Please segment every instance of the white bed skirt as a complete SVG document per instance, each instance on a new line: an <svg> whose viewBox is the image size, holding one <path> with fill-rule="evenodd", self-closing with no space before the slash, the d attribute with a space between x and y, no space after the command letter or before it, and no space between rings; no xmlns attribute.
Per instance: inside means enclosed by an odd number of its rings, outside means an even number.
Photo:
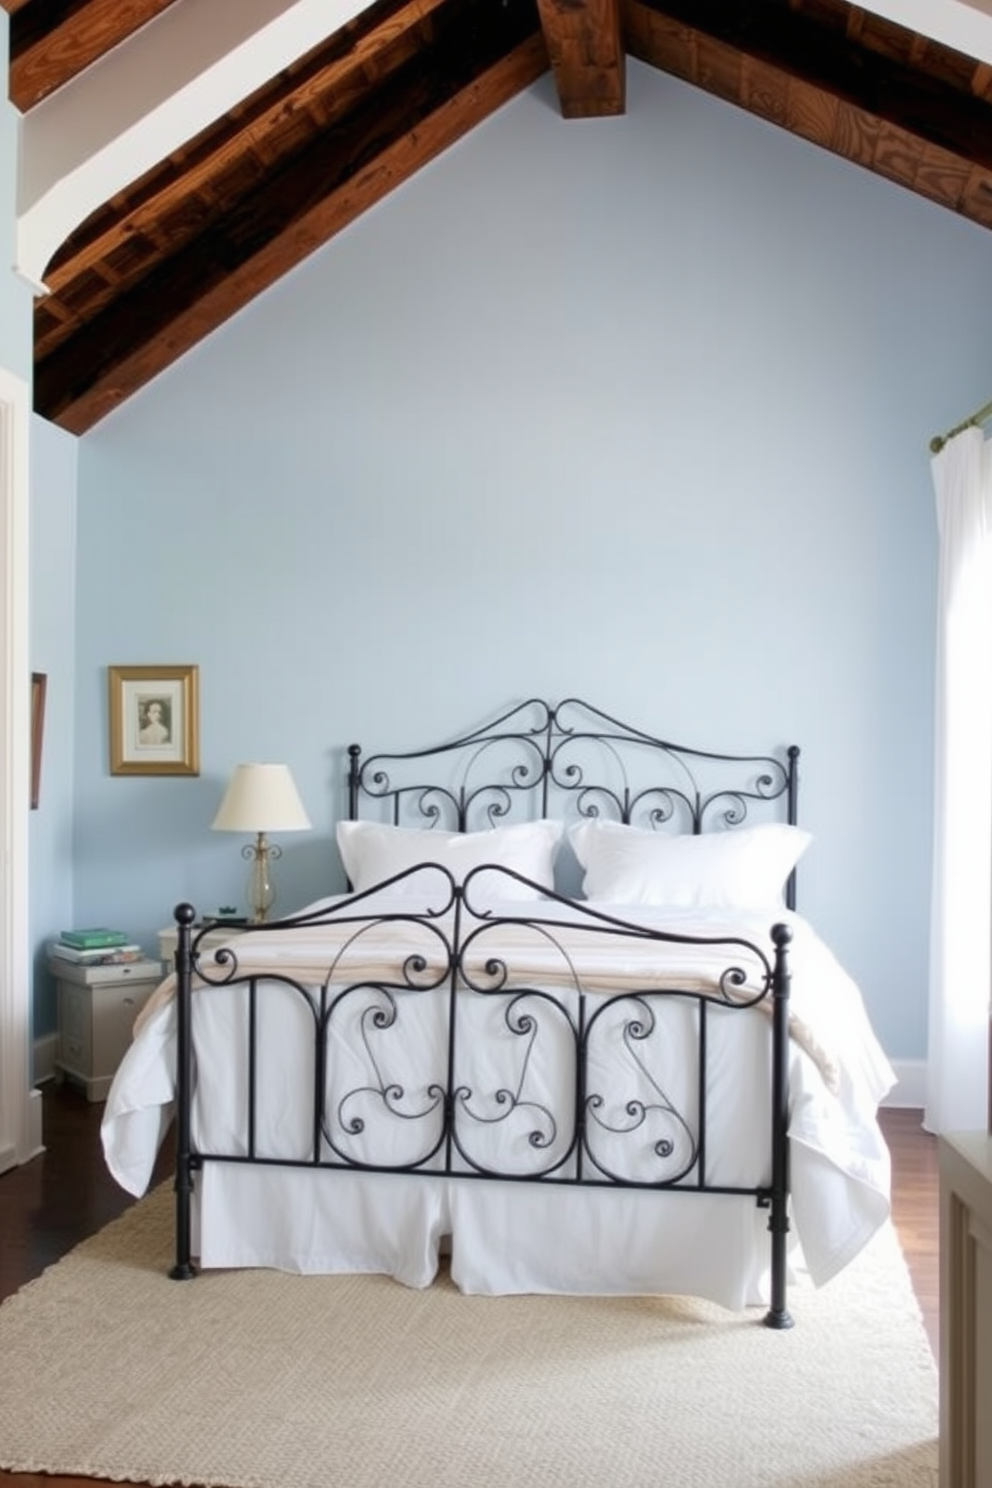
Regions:
<svg viewBox="0 0 992 1488"><path fill-rule="evenodd" d="M413 1288L431 1285L442 1253L449 1253L452 1280L469 1294L698 1295L735 1310L768 1303L769 1245L766 1213L750 1198L720 1195L672 1195L628 1190L590 1191L562 1186L552 1191L529 1184L340 1172L321 1172L211 1164L197 1177L198 1211L193 1243L202 1268L266 1267L301 1273L384 1273Z"/></svg>

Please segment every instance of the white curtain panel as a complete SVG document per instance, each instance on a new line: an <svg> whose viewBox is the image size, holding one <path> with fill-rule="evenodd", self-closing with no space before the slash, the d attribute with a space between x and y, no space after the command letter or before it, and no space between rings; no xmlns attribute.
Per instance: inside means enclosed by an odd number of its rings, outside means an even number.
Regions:
<svg viewBox="0 0 992 1488"><path fill-rule="evenodd" d="M988 1040L992 951L992 560L992 457L981 429L970 427L951 439L932 460L939 535L939 565L936 675L934 836L926 1125L930 1131L986 1130L988 1119Z"/></svg>

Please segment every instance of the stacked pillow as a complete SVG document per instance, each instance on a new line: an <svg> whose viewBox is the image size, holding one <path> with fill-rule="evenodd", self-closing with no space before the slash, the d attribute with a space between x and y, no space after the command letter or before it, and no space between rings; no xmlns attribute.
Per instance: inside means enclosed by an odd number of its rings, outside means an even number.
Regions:
<svg viewBox="0 0 992 1488"><path fill-rule="evenodd" d="M786 880L812 839L810 833L790 824L769 824L697 835L674 835L592 818L571 827L568 840L584 873L582 888L587 899L621 905L717 906L744 909L783 906ZM364 892L385 880L427 862L440 863L460 885L471 870L486 864L510 869L543 888L554 889L554 860L563 831L561 822L542 820L467 833L400 827L370 822L340 821L336 836L345 871L355 891ZM490 898L537 899L540 890L498 874L473 880L474 898L479 907ZM412 877L393 886L391 893L423 896L424 881Z"/></svg>
<svg viewBox="0 0 992 1488"><path fill-rule="evenodd" d="M466 833L400 827L370 822L340 821L337 827L337 842L346 874L356 892L363 892L385 879L426 862L437 862L449 870L460 885L471 870L482 865L495 865L509 869L551 890L554 886L554 856L563 831L562 823L541 820ZM524 899L540 898L538 891L502 875L480 875L472 884L472 896L480 905L484 897ZM412 877L392 887L391 893L423 895L424 883Z"/></svg>
<svg viewBox="0 0 992 1488"><path fill-rule="evenodd" d="M786 880L812 839L810 833L790 824L772 824L693 835L671 835L597 819L586 820L570 829L569 841L584 872L583 891L588 899L628 905L715 906L749 909L783 905Z"/></svg>

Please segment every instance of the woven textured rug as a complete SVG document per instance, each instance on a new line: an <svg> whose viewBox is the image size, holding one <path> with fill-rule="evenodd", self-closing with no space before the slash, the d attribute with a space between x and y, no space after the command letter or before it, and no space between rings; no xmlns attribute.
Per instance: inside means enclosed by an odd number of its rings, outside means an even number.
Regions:
<svg viewBox="0 0 992 1488"><path fill-rule="evenodd" d="M897 1238L887 1227L845 1273L819 1292L799 1283L789 1298L797 1326L778 1334L745 1317L696 1300L461 1296L443 1277L423 1293L379 1277L301 1277L261 1271L204 1273L190 1283L170 1281L172 1194L165 1185L0 1306L0 1467L15 1470L241 1488L465 1488L662 1488L936 1488L937 1375Z"/></svg>

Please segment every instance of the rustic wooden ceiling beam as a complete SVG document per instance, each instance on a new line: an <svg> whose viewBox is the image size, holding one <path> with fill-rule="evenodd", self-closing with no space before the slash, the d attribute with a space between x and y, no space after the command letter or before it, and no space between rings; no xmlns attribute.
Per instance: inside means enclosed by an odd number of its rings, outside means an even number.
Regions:
<svg viewBox="0 0 992 1488"><path fill-rule="evenodd" d="M11 11L9 34L9 97L24 113L170 6L175 0L50 0L35 0L29 5L14 6L7 0L4 7Z"/></svg>
<svg viewBox="0 0 992 1488"><path fill-rule="evenodd" d="M570 119L617 115L625 113L625 50L621 35L619 0L538 0L540 16L563 116Z"/></svg>
<svg viewBox="0 0 992 1488"><path fill-rule="evenodd" d="M350 23L106 202L68 238L51 263L50 295L37 301L35 324L35 407L66 429L81 434L323 243L552 66L562 113L571 119L623 112L625 51L992 229L992 69L843 0L377 0ZM37 63L64 27L125 19L166 10L169 0L0 0L13 22L20 12ZM106 30L98 46L116 45ZM75 66L83 36L73 42Z"/></svg>
<svg viewBox="0 0 992 1488"><path fill-rule="evenodd" d="M243 100L323 42L365 6L365 0L244 0L231 4L186 0L169 6L24 115L19 139L14 268L24 279L41 287L50 259L81 222L188 141L240 106ZM376 0L377 8L391 9L395 0ZM31 6L46 8L50 0L31 0Z"/></svg>
<svg viewBox="0 0 992 1488"><path fill-rule="evenodd" d="M987 103L969 90L951 87L928 74L877 52L850 43L844 26L825 25L817 16L822 11L845 17L851 7L841 4L822 6L809 13L785 0L760 0L757 4L736 0L623 0L623 23L630 53L651 64L673 72L668 46L653 46L653 17L750 58L901 131L923 145L929 144L992 171L992 113ZM705 75L691 79L706 89Z"/></svg>
<svg viewBox="0 0 992 1488"><path fill-rule="evenodd" d="M321 135L255 192L248 193L235 211L226 211L198 240L166 260L133 291L122 296L35 367L35 410L71 433L83 433L275 281L548 70L547 50L535 19L534 31L506 54L439 97L439 77L421 75L404 87L390 79L363 111Z"/></svg>
<svg viewBox="0 0 992 1488"><path fill-rule="evenodd" d="M65 243L46 273L46 286L53 294L63 291L79 274L93 268L137 234L156 235L160 224L190 199L209 189L213 177L260 139L288 113L317 106L326 95L348 98L354 93L356 78L363 79L363 91L367 90L366 70L372 68L380 81L411 55L409 36L445 0L407 0L398 10L369 25L363 16L343 30L341 39L321 48L287 74L276 88L263 89L241 107L232 128L208 131L202 142L193 141L173 170L156 170L128 191L122 214L98 213Z"/></svg>

